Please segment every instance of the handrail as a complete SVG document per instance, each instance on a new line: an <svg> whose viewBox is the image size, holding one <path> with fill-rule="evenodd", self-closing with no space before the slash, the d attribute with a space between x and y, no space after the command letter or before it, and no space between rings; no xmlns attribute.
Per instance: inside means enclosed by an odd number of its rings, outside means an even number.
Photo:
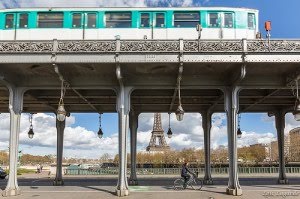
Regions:
<svg viewBox="0 0 300 199"><path fill-rule="evenodd" d="M118 174L118 170L117 166L112 168L84 169L66 169L65 174L68 175L114 175ZM180 174L181 168L137 168L136 171L138 175L176 175ZM239 167L237 171L241 174L263 174L278 173L280 168L276 167ZM220 168L211 168L212 175L213 174L228 174L228 167L224 167ZM286 173L300 173L300 167L286 167ZM204 175L205 169L203 168L191 168L189 169L193 172L197 172L200 174ZM130 169L128 169L126 173L130 174Z"/></svg>

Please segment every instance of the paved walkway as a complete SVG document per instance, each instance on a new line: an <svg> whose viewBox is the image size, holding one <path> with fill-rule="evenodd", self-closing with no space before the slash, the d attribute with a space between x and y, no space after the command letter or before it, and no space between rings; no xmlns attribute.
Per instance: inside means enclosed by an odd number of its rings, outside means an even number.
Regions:
<svg viewBox="0 0 300 199"><path fill-rule="evenodd" d="M190 199L194 198L201 199L225 199L229 198L242 199L278 198L291 199L300 199L300 177L290 177L290 185L280 185L276 184L276 176L263 177L249 176L239 178L243 191L243 196L234 197L226 194L225 192L227 185L227 178L223 176L216 177L214 181L215 185L204 186L201 191L196 191L189 189L182 191L174 191L172 185L176 176L139 176L139 186L130 186L130 195L125 198L132 199L154 199L158 198L171 199ZM65 176L65 186L59 187L52 186L53 178L44 173L42 174L30 174L19 177L19 184L22 191L22 195L12 198L17 199L27 199L31 198L40 199L40 198L47 199L53 198L66 199L81 199L85 198L94 199L105 198L109 199L114 198L119 198L114 195L117 182L117 176L73 176L69 177ZM4 190L7 180L0 180L0 187Z"/></svg>

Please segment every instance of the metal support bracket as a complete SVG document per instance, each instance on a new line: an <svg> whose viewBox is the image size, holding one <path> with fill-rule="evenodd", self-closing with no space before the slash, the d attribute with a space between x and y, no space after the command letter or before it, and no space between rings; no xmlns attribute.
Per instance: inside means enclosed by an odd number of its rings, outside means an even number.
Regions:
<svg viewBox="0 0 300 199"><path fill-rule="evenodd" d="M175 102L176 97L178 90L178 86L182 78L183 69L184 59L183 53L184 51L184 46L183 39L181 39L179 40L180 46L180 51L178 56L178 60L179 64L178 73L177 77L176 86L174 90L171 103L170 102L169 112L172 112L173 106Z"/></svg>

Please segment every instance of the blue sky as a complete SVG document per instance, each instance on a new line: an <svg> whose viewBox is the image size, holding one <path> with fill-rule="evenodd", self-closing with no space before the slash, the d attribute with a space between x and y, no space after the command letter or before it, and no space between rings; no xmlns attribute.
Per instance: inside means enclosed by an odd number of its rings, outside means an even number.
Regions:
<svg viewBox="0 0 300 199"><path fill-rule="evenodd" d="M264 26L264 22L268 20L272 20L272 38L300 38L300 11L300 0L290 0L286 1L278 0L180 0L102 0L84 0L86 1L75 0L0 0L0 8L27 7L48 7L61 6L65 7L78 6L149 6L212 6L241 7L254 8L260 10L260 30L265 36ZM117 113L104 114L102 118L103 131L105 132L104 139L99 140L96 135L99 127L98 114L73 114L67 121L65 141L65 156L88 157L96 158L107 152L112 155L117 153L118 137L117 139L118 126ZM40 154L55 154L56 135L55 134L55 120L53 115L40 114L34 115L34 127L36 134L33 140L27 139L28 123L28 115L22 115L20 140L21 146L25 153ZM198 114L186 114L184 121L180 123L175 120L174 114L172 114L171 121L171 126L175 136L171 139L166 139L172 148L179 149L192 146L198 148L203 148L203 133L201 125L201 116ZM237 142L241 146L257 143L261 143L268 142L275 139L276 135L274 125L274 118L268 118L266 114L260 113L254 114L242 114L241 123L241 128L243 132L243 138ZM221 145L227 145L226 124L226 118L224 114L215 114L214 119L212 133L212 146L215 148ZM148 143L150 138L153 121L153 114L143 114L139 116L138 145L138 150L144 150ZM0 114L0 124L2 128L0 131L0 149L7 149L8 144L9 126L9 115L5 114ZM286 132L300 125L294 121L290 113L286 118ZM168 119L167 114L163 114L163 127L167 132Z"/></svg>

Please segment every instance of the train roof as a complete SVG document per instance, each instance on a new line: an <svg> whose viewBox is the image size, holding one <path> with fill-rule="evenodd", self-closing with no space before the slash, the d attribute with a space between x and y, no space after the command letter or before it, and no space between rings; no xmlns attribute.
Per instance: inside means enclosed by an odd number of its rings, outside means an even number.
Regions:
<svg viewBox="0 0 300 199"><path fill-rule="evenodd" d="M0 12L8 12L29 11L83 11L81 10L90 11L129 11L127 10L134 11L142 10L145 11L154 11L158 10L175 11L189 11L200 10L227 11L243 11L254 12L258 12L258 10L257 9L247 8L225 7L72 7L74 8L68 7L42 7L40 8L20 8L4 9L0 9Z"/></svg>

